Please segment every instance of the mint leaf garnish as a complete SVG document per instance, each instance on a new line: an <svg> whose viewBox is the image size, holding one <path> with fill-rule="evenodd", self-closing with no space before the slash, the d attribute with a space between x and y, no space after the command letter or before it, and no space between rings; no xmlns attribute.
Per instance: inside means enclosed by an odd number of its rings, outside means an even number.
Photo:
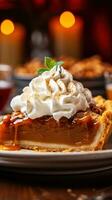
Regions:
<svg viewBox="0 0 112 200"><path fill-rule="evenodd" d="M39 69L38 72L39 75L46 71L50 71L46 68L41 68L43 69Z"/></svg>
<svg viewBox="0 0 112 200"><path fill-rule="evenodd" d="M57 62L53 59L49 57L45 57L44 62L44 66L46 66L46 68L43 68L38 71L38 73L39 75L46 71L50 71L55 65L56 67L56 71L59 66L61 69L61 65L62 65L65 63L63 61L59 61Z"/></svg>
<svg viewBox="0 0 112 200"><path fill-rule="evenodd" d="M45 57L44 64L46 66L50 69L51 69L56 65L56 61L49 57Z"/></svg>

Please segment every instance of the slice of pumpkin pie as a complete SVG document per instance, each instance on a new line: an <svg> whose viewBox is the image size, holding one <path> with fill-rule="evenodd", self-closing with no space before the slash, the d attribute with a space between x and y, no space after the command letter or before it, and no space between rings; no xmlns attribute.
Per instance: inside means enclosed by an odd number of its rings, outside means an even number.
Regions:
<svg viewBox="0 0 112 200"><path fill-rule="evenodd" d="M0 124L0 143L1 149L9 149L9 150L22 148L48 152L49 151L53 152L68 151L92 151L102 149L106 143L111 133L112 129L112 101L106 100L101 97L97 97L93 98L91 93L88 89L83 87L83 86L80 82L74 81L72 75L61 66L63 64L60 62L56 63L56 62L48 58L47 57L47 62L48 68L40 70L41 74L35 78L30 82L29 86L25 87L22 94L13 98L11 102L11 106L13 110L12 114L4 115L6 116L1 117Z"/></svg>

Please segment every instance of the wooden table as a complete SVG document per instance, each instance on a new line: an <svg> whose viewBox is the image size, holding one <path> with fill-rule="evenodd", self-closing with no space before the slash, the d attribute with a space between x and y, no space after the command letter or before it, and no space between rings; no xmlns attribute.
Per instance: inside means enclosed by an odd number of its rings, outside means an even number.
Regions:
<svg viewBox="0 0 112 200"><path fill-rule="evenodd" d="M44 177L42 177L37 175L35 176L22 174L10 173L2 172L0 169L0 200L105 200L112 200L112 176L111 174L105 177L101 176L102 177L94 177L93 181L92 179L88 177L88 179L83 177L82 179L78 178L79 177L72 176L72 178L68 176L68 178L59 176L58 178L50 176Z"/></svg>

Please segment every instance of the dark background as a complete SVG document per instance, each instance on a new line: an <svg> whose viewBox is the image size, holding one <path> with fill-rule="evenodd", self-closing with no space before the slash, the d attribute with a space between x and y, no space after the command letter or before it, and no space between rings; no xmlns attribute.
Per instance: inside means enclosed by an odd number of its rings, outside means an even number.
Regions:
<svg viewBox="0 0 112 200"><path fill-rule="evenodd" d="M48 27L49 21L53 16L61 14L65 10L71 10L74 14L82 17L84 21L83 47L82 58L92 56L90 55L98 54L102 57L104 61L112 62L112 0L0 0L0 21L6 18L9 18L16 22L22 23L25 27L27 32L26 43L25 56L25 60L30 58L33 48L31 37L32 33L36 30L40 31L42 34L46 34L48 39L47 48L53 56L53 49L49 34Z"/></svg>

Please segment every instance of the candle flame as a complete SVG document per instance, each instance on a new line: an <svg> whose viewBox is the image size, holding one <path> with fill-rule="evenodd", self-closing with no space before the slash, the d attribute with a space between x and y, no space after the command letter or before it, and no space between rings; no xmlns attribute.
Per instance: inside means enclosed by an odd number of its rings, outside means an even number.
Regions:
<svg viewBox="0 0 112 200"><path fill-rule="evenodd" d="M6 35L10 35L14 30L14 25L12 21L8 19L4 19L6 20L2 21L0 28L2 33Z"/></svg>
<svg viewBox="0 0 112 200"><path fill-rule="evenodd" d="M59 20L61 25L66 28L69 28L73 26L75 22L75 17L71 12L67 11L63 12L60 16L60 19Z"/></svg>

